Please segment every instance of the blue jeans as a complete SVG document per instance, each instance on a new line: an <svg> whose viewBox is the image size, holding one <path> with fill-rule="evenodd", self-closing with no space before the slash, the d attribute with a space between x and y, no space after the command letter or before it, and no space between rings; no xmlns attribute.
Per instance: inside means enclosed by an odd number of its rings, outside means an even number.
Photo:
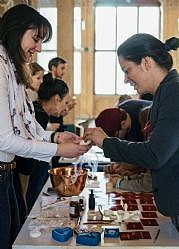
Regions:
<svg viewBox="0 0 179 249"><path fill-rule="evenodd" d="M12 248L12 245L18 233L20 228L18 210L17 202L13 184L12 172L10 170L6 170L4 171L0 171L0 248L3 249L8 249Z"/></svg>

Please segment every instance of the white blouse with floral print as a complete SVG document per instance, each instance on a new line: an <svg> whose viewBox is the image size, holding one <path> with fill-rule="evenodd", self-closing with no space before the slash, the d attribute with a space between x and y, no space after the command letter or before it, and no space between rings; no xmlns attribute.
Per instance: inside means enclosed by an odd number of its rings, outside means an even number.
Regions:
<svg viewBox="0 0 179 249"><path fill-rule="evenodd" d="M50 143L50 137L51 133L44 131L42 127L38 123L35 119L34 111L32 103L28 98L25 90L25 86L21 84L17 84L17 80L15 74L14 66L7 55L6 51L2 45L0 45L0 121L0 161L4 162L8 162L13 160L15 155L24 157L28 157L49 162L51 159L51 157L55 155L57 149L57 145L53 143Z"/></svg>

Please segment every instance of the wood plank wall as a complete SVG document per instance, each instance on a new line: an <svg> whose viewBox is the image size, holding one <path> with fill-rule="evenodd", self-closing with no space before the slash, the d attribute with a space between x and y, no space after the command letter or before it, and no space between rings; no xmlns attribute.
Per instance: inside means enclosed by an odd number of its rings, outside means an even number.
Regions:
<svg viewBox="0 0 179 249"><path fill-rule="evenodd" d="M162 30L163 40L165 40L172 36L179 37L179 0L162 0L161 3L161 8L163 17L162 20ZM179 72L179 50L173 52L172 53L174 60L174 65L177 69Z"/></svg>

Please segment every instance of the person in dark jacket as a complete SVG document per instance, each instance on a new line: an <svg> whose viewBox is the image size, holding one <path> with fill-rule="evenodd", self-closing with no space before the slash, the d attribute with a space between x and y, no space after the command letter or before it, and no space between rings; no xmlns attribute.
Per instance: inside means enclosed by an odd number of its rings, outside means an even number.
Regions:
<svg viewBox="0 0 179 249"><path fill-rule="evenodd" d="M66 71L67 66L67 62L64 58L60 57L54 57L49 61L48 66L49 72L43 76L43 81L49 82L50 81L53 79L58 79L62 80L63 77ZM50 116L49 117L49 121L48 125L47 130L53 130L58 132L62 132L66 130L65 129L63 118L63 114L59 117L57 117L52 115Z"/></svg>
<svg viewBox="0 0 179 249"><path fill-rule="evenodd" d="M56 57L52 58L49 62L48 65L49 72L48 73L44 75L44 81L49 81L47 80L51 79L49 80L54 79L56 78L61 80L63 77L65 73L67 65L67 61L64 58L60 57Z"/></svg>
<svg viewBox="0 0 179 249"><path fill-rule="evenodd" d="M40 86L38 91L39 101L33 102L35 111L35 117L39 124L45 129L46 129L50 115L60 116L62 112L68 110L69 89L66 83L63 80L55 79L50 82L43 82ZM48 169L51 167L45 162L40 162L35 160L34 166L30 175L28 187L26 195L27 208L28 208L27 212L29 213L37 198L48 177Z"/></svg>
<svg viewBox="0 0 179 249"><path fill-rule="evenodd" d="M151 175L150 171L145 168L125 163L117 162L119 163L112 163L104 167L103 169L105 173L110 174L110 183L112 183L112 187L116 189L122 189L130 191L141 192L152 192L151 181ZM128 132L132 126L131 123L131 119L126 111L118 108L109 108L102 111L97 117L95 123L97 127L101 127L106 134L110 137L117 137L121 139L125 139L125 136ZM137 117L136 121L140 123L139 128L140 132L144 134L144 128L146 123L148 119L148 115L150 108L146 107L140 111ZM141 136L138 138L141 139ZM113 161L113 158L110 159Z"/></svg>
<svg viewBox="0 0 179 249"><path fill-rule="evenodd" d="M152 101L143 100L137 99L129 99L119 104L118 107L124 110L128 113L131 120L131 126L130 128L125 135L124 139L135 142L144 141L144 137L143 133L141 129L139 117L140 115L140 111L145 107L152 105Z"/></svg>
<svg viewBox="0 0 179 249"><path fill-rule="evenodd" d="M164 43L151 35L140 33L129 38L119 46L117 52L120 66L125 75L125 82L130 83L139 94L149 92L153 94L153 104L151 108L149 121L147 125L148 140L144 142L132 142L108 137L101 128L87 128L85 135L85 139L90 140L95 144L102 148L106 157L111 157L117 161L139 165L150 169L152 173L152 185L155 201L159 212L166 216L170 216L173 223L179 232L179 138L179 76L176 70L172 69L173 63L172 57L168 51L175 50L179 47L179 39L174 37L170 38Z"/></svg>

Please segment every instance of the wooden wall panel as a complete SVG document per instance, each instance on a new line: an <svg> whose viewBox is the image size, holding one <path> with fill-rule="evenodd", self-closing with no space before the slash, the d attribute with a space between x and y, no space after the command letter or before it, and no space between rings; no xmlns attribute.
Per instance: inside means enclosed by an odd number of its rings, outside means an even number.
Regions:
<svg viewBox="0 0 179 249"><path fill-rule="evenodd" d="M175 36L175 37L179 37L179 0L161 0L162 19L162 37L164 41L169 38ZM174 65L179 71L179 50L173 52L171 52L174 60Z"/></svg>
<svg viewBox="0 0 179 249"><path fill-rule="evenodd" d="M64 77L65 83L66 81L72 93L73 91L73 0L61 0L56 2L57 6L57 17L58 15L57 24L57 35L58 39L57 44L57 56L61 56L67 60L67 69L66 73ZM72 110L65 118L65 123L73 123L74 121L74 111Z"/></svg>
<svg viewBox="0 0 179 249"><path fill-rule="evenodd" d="M94 51L94 35L93 28L94 24L93 23L94 18L93 7L93 0L81 0L82 19L85 24L85 26L84 30L82 30L82 79L82 90L80 98L80 116L84 118L89 117L93 117L94 107L93 83L93 81L94 57L93 59Z"/></svg>

